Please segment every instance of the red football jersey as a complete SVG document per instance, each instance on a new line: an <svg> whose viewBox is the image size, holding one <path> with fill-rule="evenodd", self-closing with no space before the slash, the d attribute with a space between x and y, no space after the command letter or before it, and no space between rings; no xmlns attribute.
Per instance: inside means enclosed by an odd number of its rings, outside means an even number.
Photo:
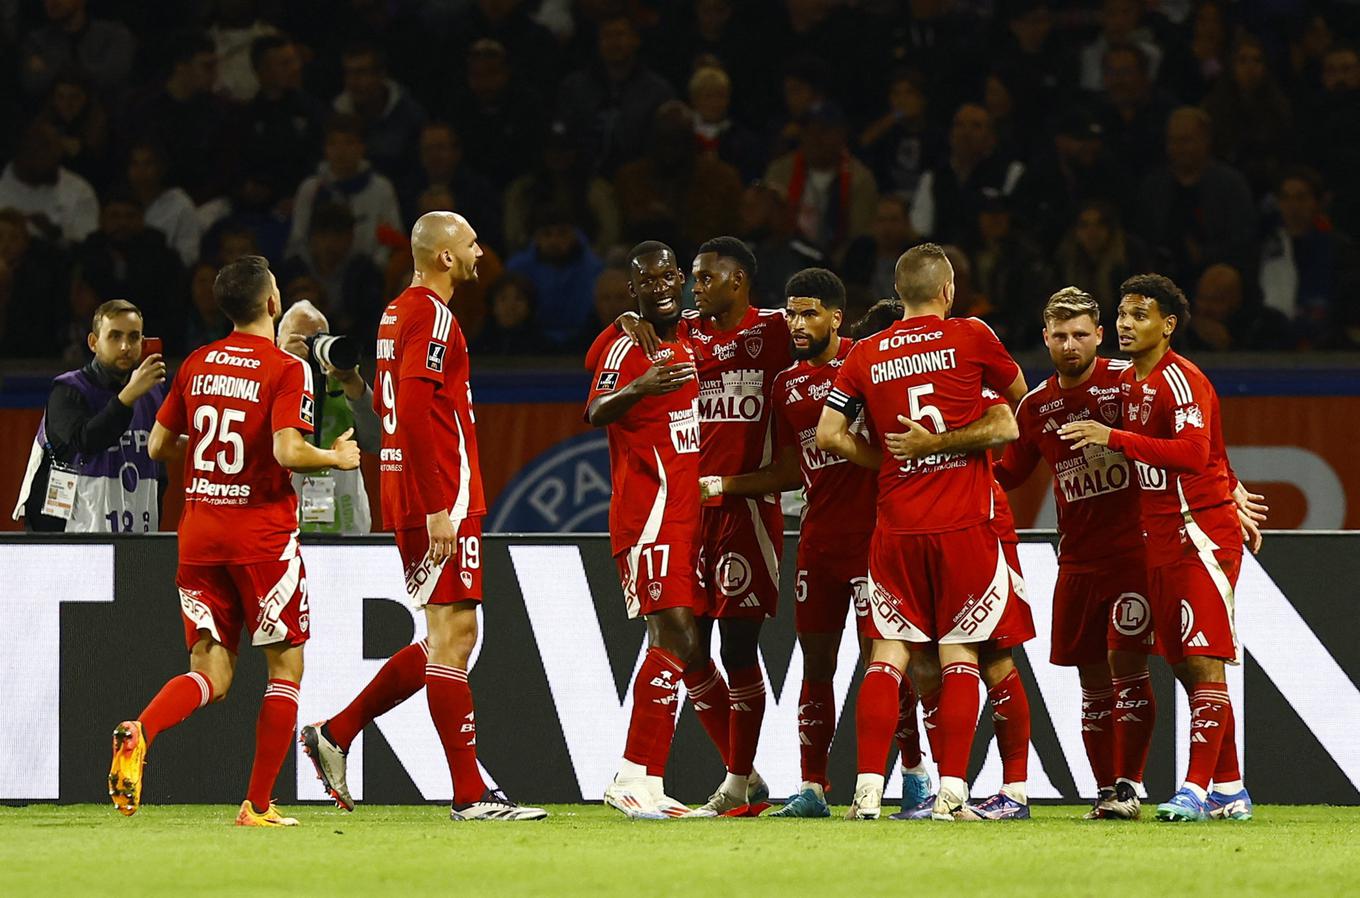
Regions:
<svg viewBox="0 0 1360 898"><path fill-rule="evenodd" d="M384 526L390 530L425 526L427 502L421 500L416 475L407 469L409 428L404 430L397 416L397 400L404 381L417 377L435 383L430 426L439 487L444 491L444 503L453 521L486 514L472 406L469 360L466 340L452 311L431 289L413 286L405 290L386 307L380 319L377 342L377 378L373 401L382 423L380 486Z"/></svg>
<svg viewBox="0 0 1360 898"><path fill-rule="evenodd" d="M1135 367L1126 368L1120 379L1124 429L1113 432L1108 446L1133 460L1140 489L1142 525L1146 535L1148 565L1154 566L1176 560L1191 546L1198 548L1203 535L1224 550L1241 549L1241 537L1232 492L1235 482L1229 468L1222 432L1219 399L1210 382L1198 368L1177 353L1169 350L1144 380L1138 380Z"/></svg>
<svg viewBox="0 0 1360 898"><path fill-rule="evenodd" d="M610 523L611 551L615 554L640 544L669 543L697 545L699 536L699 483L700 433L698 413L698 383L692 381L674 392L643 398L606 428L610 452L611 480ZM642 350L611 326L614 340L597 360L586 408L598 397L622 388L647 371L653 363ZM693 354L687 344L666 341L655 358L658 365L693 361Z"/></svg>
<svg viewBox="0 0 1360 898"><path fill-rule="evenodd" d="M700 475L728 475L753 471L769 463L773 457L770 418L770 404L775 376L791 364L789 331L783 311L751 308L733 331L718 331L714 322L689 309L679 322L678 337L693 348L699 373L699 408L702 444L700 462ZM740 497L723 497L711 503L746 501Z"/></svg>
<svg viewBox="0 0 1360 898"><path fill-rule="evenodd" d="M314 428L314 400L311 368L296 357L281 350L267 338L235 332L192 353L179 370L156 419L170 432L189 435L184 464L185 505L178 529L179 560L186 564L245 564L292 559L297 553L298 503L289 471L280 466L273 455L273 433L290 427L309 434Z"/></svg>
<svg viewBox="0 0 1360 898"><path fill-rule="evenodd" d="M895 422L898 415L908 416L934 432L956 429L978 420L985 407L984 386L1004 394L1021 372L990 328L975 318L943 319L932 316L918 316L901 321L853 346L826 404L846 414L863 402L871 422ZM901 464L891 457L880 433L875 437L885 456L879 475L877 525L895 533L934 533L964 528L989 520L992 513L992 467L985 453L941 453Z"/></svg>
<svg viewBox="0 0 1360 898"><path fill-rule="evenodd" d="M866 537L874 528L878 474L818 448L815 441L815 432L822 410L855 341L841 337L837 356L824 365L815 366L803 359L775 376L773 390L773 408L776 446L793 446L797 451L807 502L801 529L802 537L814 541L838 542L847 534ZM854 419L852 428L868 436L862 413Z"/></svg>
<svg viewBox="0 0 1360 898"><path fill-rule="evenodd" d="M1139 523L1139 499L1130 464L1123 454L1108 447L1090 446L1073 451L1073 442L1059 437L1057 430L1066 423L1091 419L1117 428L1121 419L1120 379L1129 362L1097 358L1091 376L1079 386L1063 390L1055 373L1023 398L1016 413L1020 434L1018 440L1008 445L995 473L1005 489L1014 489L1025 481L1041 459L1053 470L1053 486L1060 534L1059 563L1070 572L1084 572L1100 569L1107 560L1142 551L1143 542Z"/></svg>

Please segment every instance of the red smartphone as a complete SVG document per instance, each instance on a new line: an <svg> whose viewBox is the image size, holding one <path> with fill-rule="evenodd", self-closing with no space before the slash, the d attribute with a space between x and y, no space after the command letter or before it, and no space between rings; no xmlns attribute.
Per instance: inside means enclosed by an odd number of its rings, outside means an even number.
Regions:
<svg viewBox="0 0 1360 898"><path fill-rule="evenodd" d="M164 353L163 339L158 337L143 337L142 346L143 347L142 358L144 359L151 355Z"/></svg>

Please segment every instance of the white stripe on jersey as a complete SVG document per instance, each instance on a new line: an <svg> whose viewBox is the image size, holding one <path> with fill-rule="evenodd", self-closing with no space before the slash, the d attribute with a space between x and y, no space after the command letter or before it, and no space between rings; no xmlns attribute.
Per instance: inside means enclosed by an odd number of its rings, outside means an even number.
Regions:
<svg viewBox="0 0 1360 898"><path fill-rule="evenodd" d="M606 354L604 366L604 370L619 371L632 343L631 338L625 335L619 337L610 347Z"/></svg>
<svg viewBox="0 0 1360 898"><path fill-rule="evenodd" d="M1177 405L1187 405L1194 402L1193 393L1184 374L1175 363L1173 363L1165 367L1163 372L1166 380L1175 396Z"/></svg>
<svg viewBox="0 0 1360 898"><path fill-rule="evenodd" d="M441 342L447 342L450 333L453 320L453 314L446 304L431 296L429 298L434 307L434 321L432 331L432 338Z"/></svg>
<svg viewBox="0 0 1360 898"><path fill-rule="evenodd" d="M1123 371L1131 366L1131 362L1127 360L1110 359L1108 362L1108 370Z"/></svg>
<svg viewBox="0 0 1360 898"><path fill-rule="evenodd" d="M458 450L459 462L458 491L454 506L449 512L451 520L456 527L460 522L466 518L470 502L470 466L468 457L467 444L460 417L455 410L454 418L458 436Z"/></svg>
<svg viewBox="0 0 1360 898"><path fill-rule="evenodd" d="M640 598L637 593L637 582L638 566L641 554L645 549L655 543L663 523L668 496L668 477L658 451L654 446L653 451L656 462L659 486L647 518L636 544L629 549L627 559L627 580L623 583L623 587L628 615L631 620L640 614Z"/></svg>

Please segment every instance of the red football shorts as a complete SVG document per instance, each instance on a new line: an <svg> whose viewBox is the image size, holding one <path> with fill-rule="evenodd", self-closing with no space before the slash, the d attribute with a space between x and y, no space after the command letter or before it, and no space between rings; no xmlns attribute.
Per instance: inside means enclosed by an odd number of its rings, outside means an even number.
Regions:
<svg viewBox="0 0 1360 898"><path fill-rule="evenodd" d="M1002 638L1011 639L1023 632L1026 609L1016 600L1012 579L1001 545L988 521L962 530L931 534L896 534L881 530L875 531L870 550L870 614L860 620L861 634L872 639L889 639L912 642L980 643Z"/></svg>
<svg viewBox="0 0 1360 898"><path fill-rule="evenodd" d="M1110 561L1096 570L1074 573L1060 567L1054 589L1050 663L1061 666L1105 665L1108 651L1123 651L1154 655L1157 651L1151 606L1148 599L1147 574L1144 557L1139 553Z"/></svg>
<svg viewBox="0 0 1360 898"><path fill-rule="evenodd" d="M482 516L455 521L457 540L457 554L436 566L429 557L428 528L422 527L396 530L395 537L403 567L407 592L413 608L420 609L429 604L441 605L467 601L481 602L482 598Z"/></svg>
<svg viewBox="0 0 1360 898"><path fill-rule="evenodd" d="M715 618L761 618L774 616L777 609L779 589L779 562L782 551L783 516L779 505L752 498L728 498L720 505L702 507L701 512L701 541L696 570L699 590L705 595L708 615Z"/></svg>
<svg viewBox="0 0 1360 898"><path fill-rule="evenodd" d="M868 615L868 539L847 539L842 542L810 541L805 536L798 543L795 589L795 628L797 633L840 633L844 628L852 603L858 616Z"/></svg>
<svg viewBox="0 0 1360 898"><path fill-rule="evenodd" d="M1237 641L1234 618L1235 591L1242 560L1242 550L1240 544L1231 549L1191 549L1176 561L1149 568L1148 586L1157 642L1169 665L1180 663L1187 655L1198 655L1223 659L1236 664L1240 659L1240 647Z"/></svg>
<svg viewBox="0 0 1360 898"><path fill-rule="evenodd" d="M176 577L187 646L191 649L200 639L200 631L207 631L216 642L237 655L242 626L250 626L252 644L259 646L281 643L300 645L309 638L309 610L305 569L300 554L290 560L238 565L222 564L213 565L179 564Z"/></svg>
<svg viewBox="0 0 1360 898"><path fill-rule="evenodd" d="M703 615L706 609L705 595L696 588L696 549L692 543L655 543L624 550L615 556L629 619L647 616L664 609L682 607L692 608L696 616Z"/></svg>
<svg viewBox="0 0 1360 898"><path fill-rule="evenodd" d="M1036 634L1032 612L1027 600L1026 588L1018 552L1018 543L1003 540L1001 544L1003 556L1007 565L1011 591L1009 599L1008 611L1001 620L988 643L991 648L1006 649L1020 645L1034 638Z"/></svg>

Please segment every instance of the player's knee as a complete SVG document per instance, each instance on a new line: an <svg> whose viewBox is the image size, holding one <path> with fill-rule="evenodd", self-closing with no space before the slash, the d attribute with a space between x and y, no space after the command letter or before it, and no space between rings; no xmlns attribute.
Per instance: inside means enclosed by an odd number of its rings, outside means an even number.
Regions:
<svg viewBox="0 0 1360 898"><path fill-rule="evenodd" d="M737 670L752 667L758 663L756 643L746 644L730 645L725 640L720 650L720 655L724 668L728 671Z"/></svg>
<svg viewBox="0 0 1360 898"><path fill-rule="evenodd" d="M1079 665L1078 674L1080 684L1083 689L1091 691L1097 691L1110 688L1113 662L1109 666L1101 665ZM1119 675L1116 670L1113 675Z"/></svg>
<svg viewBox="0 0 1360 898"><path fill-rule="evenodd" d="M1124 677L1146 672L1148 668L1147 656L1136 652L1110 651L1108 657L1108 672L1115 677Z"/></svg>
<svg viewBox="0 0 1360 898"><path fill-rule="evenodd" d="M1007 677L1016 667L1009 649L990 651L980 657L979 661L980 673L985 683L990 687L994 686Z"/></svg>

